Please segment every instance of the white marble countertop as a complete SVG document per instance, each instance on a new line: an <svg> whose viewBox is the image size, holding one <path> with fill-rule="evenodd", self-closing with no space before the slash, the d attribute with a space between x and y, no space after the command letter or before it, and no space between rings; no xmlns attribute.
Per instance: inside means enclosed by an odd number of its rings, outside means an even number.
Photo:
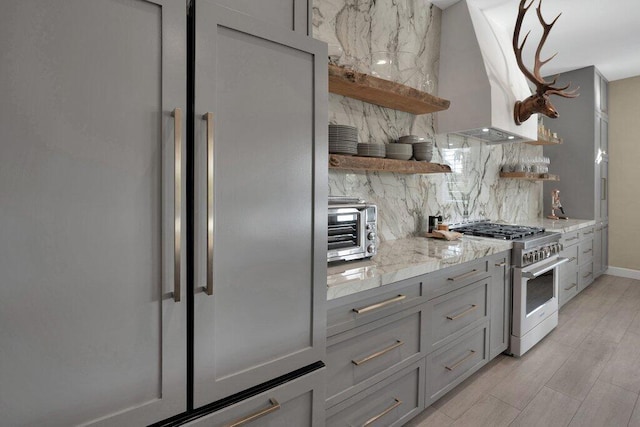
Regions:
<svg viewBox="0 0 640 427"><path fill-rule="evenodd" d="M463 236L460 240L450 241L419 237L382 242L379 247L378 252L371 260L345 263L329 266L328 271L327 301L392 283L484 257L512 249L512 242L467 236Z"/></svg>
<svg viewBox="0 0 640 427"><path fill-rule="evenodd" d="M511 249L511 242L470 236L465 236L458 241L450 241L419 237L382 242L377 253L371 260L342 263L329 266L327 281L327 300L330 300L392 283L484 257ZM564 233L570 232L596 224L594 220L569 219L565 220L552 220L544 218L519 223L519 225L542 227L549 231Z"/></svg>
<svg viewBox="0 0 640 427"><path fill-rule="evenodd" d="M595 220L570 219L564 220L553 220L544 218L531 221L526 221L519 225L542 227L548 231L555 232L566 233L581 229L595 224Z"/></svg>

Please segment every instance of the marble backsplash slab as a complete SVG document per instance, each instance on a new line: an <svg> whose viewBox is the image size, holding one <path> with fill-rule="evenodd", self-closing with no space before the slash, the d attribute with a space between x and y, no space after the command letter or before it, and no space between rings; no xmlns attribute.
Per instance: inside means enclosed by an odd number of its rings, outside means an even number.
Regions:
<svg viewBox="0 0 640 427"><path fill-rule="evenodd" d="M449 223L470 219L486 218L514 223L527 221L542 216L542 185L536 182L499 178L500 166L506 163L518 163L523 158L542 155L542 148L520 143L492 145L454 135L436 135L435 126L436 114L416 115L385 108L330 93L329 100L329 121L335 123L357 126L360 142L388 143L405 134L415 134L427 137L435 143L433 162L449 164L454 172L450 174L412 175L371 172L329 171L329 194L358 196L379 206L379 235L382 240L395 240L420 234L427 228L427 216L439 214ZM315 0L313 11L314 37L326 42L340 53L337 64L345 64L363 72L370 73L371 54L378 51L411 52L416 54L415 72L409 84L414 85L429 81L431 93L437 94L437 76L439 53L441 11L427 0ZM398 74L391 79L397 80L402 76Z"/></svg>

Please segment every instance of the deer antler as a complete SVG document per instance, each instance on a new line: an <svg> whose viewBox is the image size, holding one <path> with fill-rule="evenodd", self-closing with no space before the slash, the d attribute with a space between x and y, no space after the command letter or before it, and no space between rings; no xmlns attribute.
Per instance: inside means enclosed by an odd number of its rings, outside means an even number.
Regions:
<svg viewBox="0 0 640 427"><path fill-rule="evenodd" d="M554 87L559 75L557 75L549 82L542 77L540 71L541 67L553 59L557 53L543 61L540 57L543 46L551 30L561 15L560 13L551 23L546 23L541 13L541 6L542 0L540 0L536 10L538 18L543 28L543 34L536 50L533 73L524 64L522 58L523 49L531 31L526 34L521 44L519 44L519 38L524 16L536 0L531 0L527 6L527 0L521 0L513 37L513 47L518 66L523 73L536 87L536 93L522 101L517 101L514 110L514 121L519 125L530 117L534 113L541 113L553 118L558 117L558 113L549 100L549 95L556 95L567 98L578 97L577 88L567 92L572 83L561 87Z"/></svg>

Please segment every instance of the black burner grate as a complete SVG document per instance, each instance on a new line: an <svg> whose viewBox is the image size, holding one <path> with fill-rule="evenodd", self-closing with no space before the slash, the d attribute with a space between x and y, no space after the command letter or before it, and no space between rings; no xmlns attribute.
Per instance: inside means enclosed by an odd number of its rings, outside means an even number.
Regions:
<svg viewBox="0 0 640 427"><path fill-rule="evenodd" d="M487 237L505 240L512 240L519 239L543 233L545 230L544 228L523 226L498 224L492 223L479 223L475 224L471 224L455 228L455 231L465 234L483 237Z"/></svg>

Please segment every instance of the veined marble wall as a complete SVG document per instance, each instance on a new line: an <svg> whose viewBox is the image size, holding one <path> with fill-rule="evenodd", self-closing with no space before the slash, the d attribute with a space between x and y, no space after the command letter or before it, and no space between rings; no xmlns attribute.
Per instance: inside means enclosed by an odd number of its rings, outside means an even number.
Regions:
<svg viewBox="0 0 640 427"><path fill-rule="evenodd" d="M435 142L433 162L450 164L454 174L410 175L369 172L329 171L329 194L334 195L350 195L359 196L379 206L379 235L382 240L391 240L415 235L426 231L428 215L442 214L446 223L485 218L515 223L540 217L542 213L542 184L534 182L499 178L500 166L506 163L517 163L521 159L542 154L542 148L525 144L488 145L479 141L452 135L435 135L434 124L435 114L415 115L381 107L330 93L329 100L329 118L331 123L346 124L358 127L360 142L387 143L405 134L414 134L428 137ZM410 81L411 85L430 80L431 93L437 94L437 81L440 35L441 11L427 0L314 0L314 37L327 42L331 53L341 48L338 64L349 64L360 71L369 72L371 54L379 51L416 53L416 72Z"/></svg>

